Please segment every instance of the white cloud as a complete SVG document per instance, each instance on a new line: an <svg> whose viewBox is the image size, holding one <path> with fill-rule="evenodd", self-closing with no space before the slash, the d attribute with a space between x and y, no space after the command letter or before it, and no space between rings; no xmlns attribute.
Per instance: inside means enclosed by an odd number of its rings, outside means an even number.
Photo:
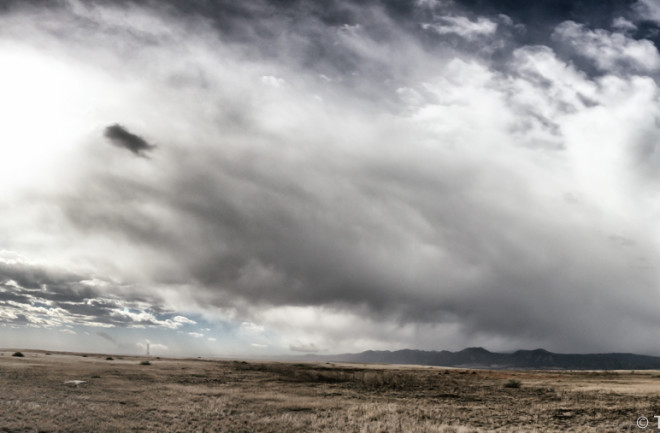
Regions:
<svg viewBox="0 0 660 433"><path fill-rule="evenodd" d="M204 337L204 335L203 333L195 332L188 332L187 334L195 338L200 338Z"/></svg>
<svg viewBox="0 0 660 433"><path fill-rule="evenodd" d="M260 78L261 82L265 85L270 86L275 88L279 88L285 85L286 81L284 79L280 78L270 75L265 75Z"/></svg>
<svg viewBox="0 0 660 433"><path fill-rule="evenodd" d="M660 24L660 3L656 0L640 0L633 4L633 9L637 14L637 18L640 20L649 20Z"/></svg>
<svg viewBox="0 0 660 433"><path fill-rule="evenodd" d="M430 29L440 34L455 34L468 39L473 39L481 37L494 35L497 30L498 24L490 19L484 17L480 17L473 21L463 16L444 16L437 19L438 21L434 23L426 23L421 26L425 29Z"/></svg>
<svg viewBox="0 0 660 433"><path fill-rule="evenodd" d="M614 19L612 23L612 27L620 31L625 32L633 32L637 30L637 26L632 22L622 17L618 17Z"/></svg>
<svg viewBox="0 0 660 433"><path fill-rule="evenodd" d="M240 329L250 333L261 333L265 330L263 326L250 322L242 322Z"/></svg>
<svg viewBox="0 0 660 433"><path fill-rule="evenodd" d="M660 55L654 44L647 40L636 40L620 33L612 33L601 29L591 30L581 24L570 21L566 21L555 28L554 37L558 40L567 44L577 53L592 61L599 70L606 72L619 72L631 71L636 73L641 72L653 72L660 69Z"/></svg>
<svg viewBox="0 0 660 433"><path fill-rule="evenodd" d="M195 325L197 322L183 316L176 316L171 319L174 321L174 322L184 324Z"/></svg>

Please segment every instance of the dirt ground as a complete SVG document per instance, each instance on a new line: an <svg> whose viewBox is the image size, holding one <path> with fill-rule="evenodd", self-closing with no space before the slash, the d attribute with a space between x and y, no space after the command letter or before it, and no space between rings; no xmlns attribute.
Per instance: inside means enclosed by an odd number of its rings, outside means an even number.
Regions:
<svg viewBox="0 0 660 433"><path fill-rule="evenodd" d="M656 371L585 372L464 370L435 367L387 366L355 364L305 364L195 359L148 359L150 365L142 365L146 358L22 351L24 357L12 357L13 350L0 351L0 432L214 432L241 433L320 432L391 433L574 432L659 431L655 415L660 415L660 373ZM636 423L641 415L649 419L647 429L640 429Z"/></svg>

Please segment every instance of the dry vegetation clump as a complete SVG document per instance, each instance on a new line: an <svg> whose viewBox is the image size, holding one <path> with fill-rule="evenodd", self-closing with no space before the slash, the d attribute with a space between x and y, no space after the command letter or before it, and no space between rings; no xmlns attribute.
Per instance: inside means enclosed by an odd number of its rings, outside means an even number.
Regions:
<svg viewBox="0 0 660 433"><path fill-rule="evenodd" d="M393 370L366 368L337 368L307 364L288 364L284 363L272 364L243 364L238 364L239 368L278 374L281 380L304 383L344 384L349 387L366 390L409 390L426 385L424 378L412 372Z"/></svg>
<svg viewBox="0 0 660 433"><path fill-rule="evenodd" d="M302 364L162 359L147 369L141 367L140 358L125 358L134 362L106 363L102 355L90 355L88 359L59 354L46 357L36 354L28 363L12 361L9 357L0 358L0 412L2 416L0 432L159 432L299 433L304 431L324 433L390 433L572 432L576 433L638 431L635 422L638 417L660 414L660 406L652 396L660 394L660 383L655 372L596 374L588 372L512 372L355 365ZM502 386L513 379L526 385L516 388ZM80 381L80 386L63 386L66 381Z"/></svg>
<svg viewBox="0 0 660 433"><path fill-rule="evenodd" d="M505 388L512 388L517 389L521 387L522 383L521 381L514 379L509 379L504 385Z"/></svg>

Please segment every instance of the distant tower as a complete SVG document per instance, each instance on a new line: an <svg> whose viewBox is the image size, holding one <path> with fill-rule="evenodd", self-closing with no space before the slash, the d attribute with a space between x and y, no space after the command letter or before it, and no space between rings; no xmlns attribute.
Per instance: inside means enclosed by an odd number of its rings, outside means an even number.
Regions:
<svg viewBox="0 0 660 433"><path fill-rule="evenodd" d="M149 356L150 356L150 345L151 344L147 343L146 350L146 355Z"/></svg>

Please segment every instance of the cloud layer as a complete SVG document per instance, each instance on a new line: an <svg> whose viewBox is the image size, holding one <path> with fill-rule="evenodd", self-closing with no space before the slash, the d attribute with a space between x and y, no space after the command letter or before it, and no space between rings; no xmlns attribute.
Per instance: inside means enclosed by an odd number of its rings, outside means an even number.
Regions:
<svg viewBox="0 0 660 433"><path fill-rule="evenodd" d="M478 344L495 350L542 346L562 351L650 351L646 344L660 326L654 310L658 284L657 199L658 73L660 57L639 10L652 7L647 1L597 17L611 27L595 28L558 13L542 40L521 18L526 11L494 11L459 2L359 3L345 2L300 2L287 7L268 2L239 6L198 4L142 7L130 3L86 4L70 1L51 8L14 7L0 17L0 66L18 78L39 65L10 100L59 105L53 135L36 135L11 128L0 132L2 142L25 143L39 156L34 163L17 148L1 155L21 165L20 176L5 174L0 199L0 245L45 265L0 264L0 318L7 324L55 325L69 323L119 327L152 326L175 330L192 320L175 311L193 312L205 319L255 323L257 328L241 328L249 345L264 346L267 332L284 349L296 351L338 351L409 347L450 350ZM30 94L30 79L56 90L66 77L83 87L77 94ZM136 158L105 145L103 135L138 156L154 147L131 130L140 132L159 145L156 159ZM4 116L24 116L7 108L0 104ZM31 123L49 122L38 110ZM620 17L640 28L623 26ZM190 330L193 339L204 334Z"/></svg>
<svg viewBox="0 0 660 433"><path fill-rule="evenodd" d="M11 258L0 258L0 274L4 278L0 285L0 315L3 323L11 325L26 325L36 327L56 327L76 325L83 325L100 328L125 327L142 327L154 326L176 329L186 324L196 324L191 319L176 315L158 306L159 299L140 298L126 294L120 297L113 293L108 293L107 288L113 283L94 279L86 279L82 276L56 269L50 269L42 264L28 262ZM108 335L100 331L100 335L107 339Z"/></svg>

